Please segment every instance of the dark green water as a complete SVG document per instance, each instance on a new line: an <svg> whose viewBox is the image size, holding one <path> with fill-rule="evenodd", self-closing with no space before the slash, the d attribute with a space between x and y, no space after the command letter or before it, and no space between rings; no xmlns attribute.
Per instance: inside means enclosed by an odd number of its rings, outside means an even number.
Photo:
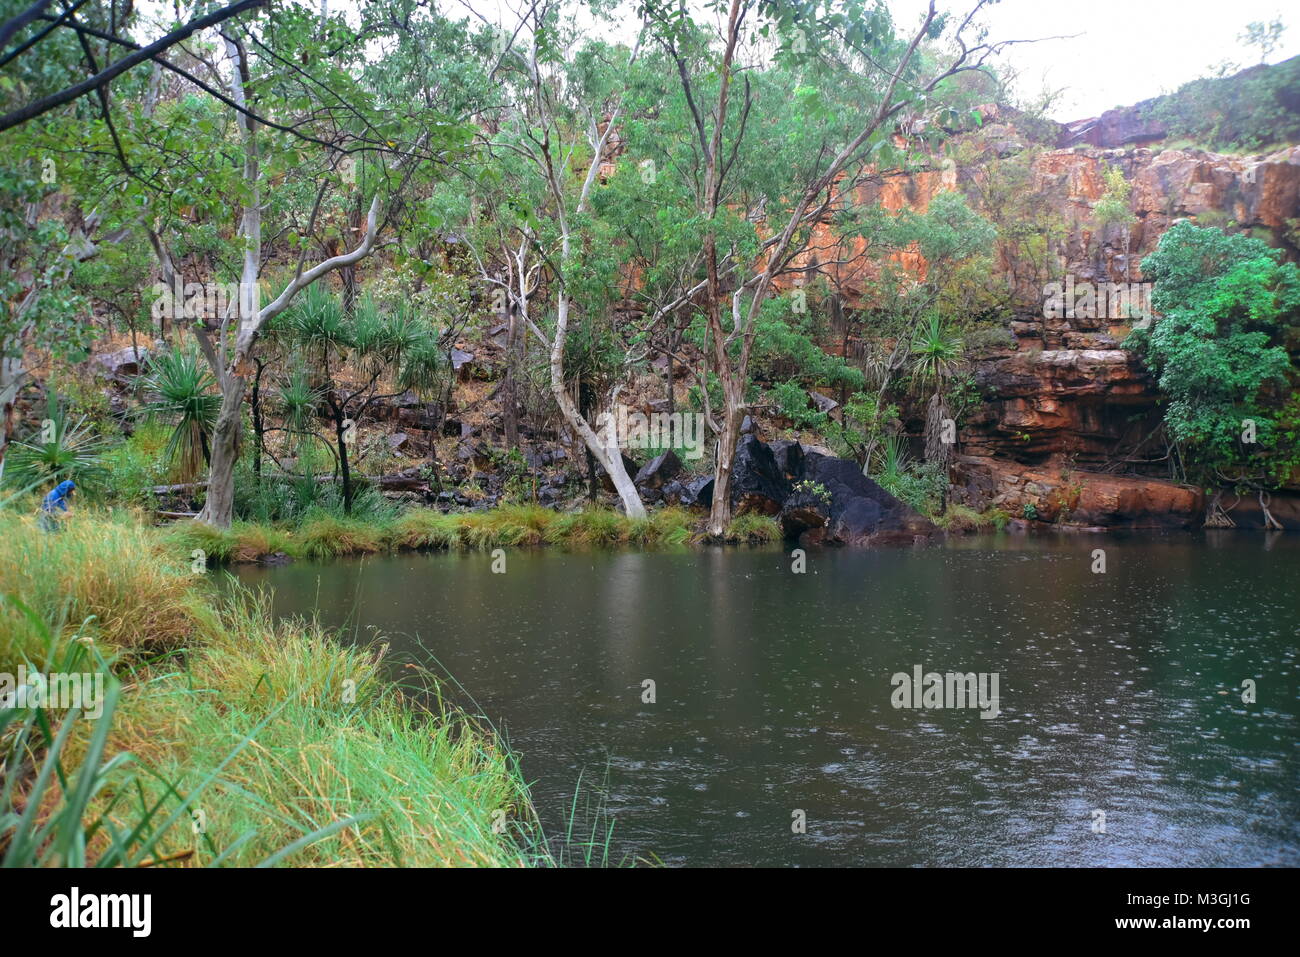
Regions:
<svg viewBox="0 0 1300 957"><path fill-rule="evenodd" d="M807 574L793 574L787 551L705 550L660 553L509 551L506 574L492 574L489 554L421 555L238 571L241 581L274 587L277 612L311 614L367 639L380 632L400 651L454 675L519 753L547 829L562 832L577 780L600 784L614 828L614 859L640 855L679 865L1300 865L1297 645L1300 634L1300 538L1229 532L1170 538L988 536L921 549L809 551ZM891 674L924 670L999 673L1000 715L984 721L974 709L897 709L891 706ZM1106 573L1093 574L1093 548L1106 549ZM1242 703L1241 684L1256 681L1258 702ZM656 703L642 703L642 680L655 681ZM791 833L794 811L806 812L806 834ZM1105 833L1093 833L1095 810L1105 811Z"/></svg>

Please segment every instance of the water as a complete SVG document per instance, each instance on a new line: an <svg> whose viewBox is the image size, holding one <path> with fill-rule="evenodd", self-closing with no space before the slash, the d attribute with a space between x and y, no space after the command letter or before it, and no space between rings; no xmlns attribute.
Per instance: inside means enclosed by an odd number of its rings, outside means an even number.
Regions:
<svg viewBox="0 0 1300 957"><path fill-rule="evenodd" d="M512 551L505 574L492 574L489 554L430 554L238 570L243 582L273 586L280 613L312 614L366 640L382 632L398 651L452 673L516 749L547 829L561 833L581 773L583 803L599 798L614 820L613 859L651 858L673 865L1128 865L1300 865L1297 646L1300 624L1300 538L1234 532L1160 538L984 536L921 549L809 551L807 574L792 574L789 553L775 549L656 552ZM998 673L1001 714L986 721L973 709L894 709L890 675L924 670ZM1242 703L1242 680L1256 681L1258 702ZM1092 549L1105 548L1106 573L1094 574ZM644 679L655 681L655 704L642 702ZM806 814L806 834L792 833L796 810Z"/></svg>

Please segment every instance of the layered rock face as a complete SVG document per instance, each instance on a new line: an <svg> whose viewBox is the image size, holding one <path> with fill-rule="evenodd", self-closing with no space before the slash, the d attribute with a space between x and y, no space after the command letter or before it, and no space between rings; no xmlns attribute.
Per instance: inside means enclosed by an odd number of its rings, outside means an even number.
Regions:
<svg viewBox="0 0 1300 957"><path fill-rule="evenodd" d="M1202 525L1205 505L1201 491L1170 482L1169 449L1155 436L1162 417L1157 386L1137 359L1120 345L1138 317L1149 312L1150 286L1139 271L1142 258L1155 249L1162 234L1178 219L1248 230L1298 259L1296 220L1300 215L1300 146L1254 157L1145 146L1110 148L1081 146L1037 152L1029 166L1034 203L1054 216L1060 231L1049 247L1046 266L1010 262L1003 247L1000 269L1021 302L1005 343L981 350L973 369L984 403L963 421L955 461L955 500L979 509L1001 507L1013 515L1066 524L1139 527L1192 527ZM938 191L957 189L979 210L981 167L959 168L949 165L941 169L885 176L864 188L861 201L924 211ZM1106 116L1072 133L1072 142L1147 143L1163 134L1139 113ZM1130 187L1131 223L1097 226L1093 208L1106 191L1105 170L1119 169ZM988 125L981 134L985 162L1027 149L1011 122ZM851 303L867 303L876 277L870 265L860 263L837 276ZM1048 302L1049 283L1096 292L1093 306L1066 313ZM1263 520L1255 503L1242 503L1232 517L1247 528ZM1282 520L1300 507L1284 494L1275 497L1273 511Z"/></svg>

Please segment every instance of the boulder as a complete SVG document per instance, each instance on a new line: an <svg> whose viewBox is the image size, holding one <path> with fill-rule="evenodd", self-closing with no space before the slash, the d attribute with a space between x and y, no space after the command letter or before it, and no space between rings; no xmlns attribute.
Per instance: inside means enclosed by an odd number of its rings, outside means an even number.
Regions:
<svg viewBox="0 0 1300 957"><path fill-rule="evenodd" d="M839 402L825 395L815 391L810 390L808 394L814 405L819 411L828 415L834 412L839 406Z"/></svg>
<svg viewBox="0 0 1300 957"><path fill-rule="evenodd" d="M121 350L96 356L93 362L110 378L124 383L139 376L150 357L150 350L140 346L137 357L135 349L129 347Z"/></svg>
<svg viewBox="0 0 1300 957"><path fill-rule="evenodd" d="M714 482L712 476L701 476L682 483L678 499L679 504L685 507L707 509L711 508Z"/></svg>
<svg viewBox="0 0 1300 957"><path fill-rule="evenodd" d="M858 465L850 460L825 456L818 453L807 453L804 458L803 479L821 485L830 495L826 533L826 541L850 545L909 544L936 534L938 530L929 520L879 486L876 482L864 475Z"/></svg>
<svg viewBox="0 0 1300 957"><path fill-rule="evenodd" d="M799 539L810 531L825 528L830 518L829 504L823 497L805 489L794 491L785 501L779 516L779 521L786 539Z"/></svg>
<svg viewBox="0 0 1300 957"><path fill-rule="evenodd" d="M771 448L751 434L743 437L737 449L732 468L731 491L732 503L738 513L756 512L768 515L777 515L792 491L790 482L777 464Z"/></svg>
<svg viewBox="0 0 1300 957"><path fill-rule="evenodd" d="M802 475L804 460L804 450L799 442L791 440L776 440L769 445L778 469L788 478L792 479L796 476Z"/></svg>
<svg viewBox="0 0 1300 957"><path fill-rule="evenodd" d="M635 474L634 482L644 493L644 489L660 489L682 471L682 462L670 448L653 459Z"/></svg>

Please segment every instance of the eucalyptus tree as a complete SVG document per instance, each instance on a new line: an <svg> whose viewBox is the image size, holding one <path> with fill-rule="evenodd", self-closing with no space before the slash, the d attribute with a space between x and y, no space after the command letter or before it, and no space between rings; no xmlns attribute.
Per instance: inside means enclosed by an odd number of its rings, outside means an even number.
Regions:
<svg viewBox="0 0 1300 957"><path fill-rule="evenodd" d="M219 111L187 90L146 117L122 165L132 169L151 132L185 158L165 169L155 163L145 205L152 203L147 228L168 291L180 285L174 244L189 231L194 217L219 222L238 212L238 228L221 265L238 293L204 311L191 327L221 392L221 405L213 431L207 495L199 520L223 528L232 520L235 465L239 457L244 395L256 367L258 341L269 321L286 309L300 292L335 270L349 270L384 246L379 233L403 220L403 190L432 173L467 138L465 128L435 112L384 104L356 78L364 53L363 39L340 18L321 17L299 7L277 9L264 20L248 19L223 25L218 42L182 46L212 84L226 84ZM266 260L289 251L272 290L263 298ZM361 190L369 196L361 222L349 216ZM324 250L313 264L308 263L311 250ZM264 115L275 115L275 123L258 121ZM268 219L275 232L263 236Z"/></svg>
<svg viewBox="0 0 1300 957"><path fill-rule="evenodd" d="M488 43L488 74L497 84L499 105L482 116L484 160L470 171L472 196L448 204L479 272L508 323L508 348L512 369L506 397L509 412L522 335L531 334L546 352L551 394L565 424L609 476L628 516L645 516L644 505L623 463L615 430L605 427L599 433L588 420L572 371L574 326L584 326L589 334L610 320L614 260L591 248L592 203L602 165L624 117L623 81L640 56L640 39L628 47L592 42L579 44L573 6L558 0L539 0L524 9L517 22L504 30L485 20ZM608 408L616 404L620 376L616 377L599 404ZM588 342L611 339L598 334L585 336Z"/></svg>
<svg viewBox="0 0 1300 957"><path fill-rule="evenodd" d="M893 163L893 138L906 119L906 129L953 127L954 76L980 68L1011 41L989 42L976 21L987 0L980 0L963 16L939 15L932 1L915 29L900 34L886 4L869 0L714 0L704 6L716 21L719 41L701 46L698 28L681 2L646 0L655 41L673 64L701 174L693 181L704 271L702 294L710 369L720 384L723 406L715 423L717 440L709 534L721 538L731 518L731 469L745 412L756 319L775 282L810 247L813 225L832 217L853 194L853 187L873 169ZM801 79L787 108L804 114L798 136L802 157L791 166L782 190L769 194L761 212L765 235L755 256L749 243L728 240L739 157L750 154L761 129L751 121L756 87L750 76L775 39L776 61L788 64ZM857 97L856 109L845 111L847 92Z"/></svg>

